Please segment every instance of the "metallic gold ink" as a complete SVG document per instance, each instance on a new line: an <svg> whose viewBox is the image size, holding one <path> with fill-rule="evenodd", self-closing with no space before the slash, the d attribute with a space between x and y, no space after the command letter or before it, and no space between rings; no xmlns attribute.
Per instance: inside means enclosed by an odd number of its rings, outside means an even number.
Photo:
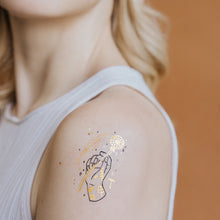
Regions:
<svg viewBox="0 0 220 220"><path fill-rule="evenodd" d="M107 134L105 132L104 134L100 134L94 138L91 139L86 145L85 147L84 145L84 148L78 160L77 164L79 165L80 160L83 155L88 151L90 150L93 145L93 149L105 138Z"/></svg>
<svg viewBox="0 0 220 220"><path fill-rule="evenodd" d="M110 189L111 189L112 183L116 181L115 180L111 178L107 179L110 181L109 188Z"/></svg>
<svg viewBox="0 0 220 220"><path fill-rule="evenodd" d="M125 142L123 138L121 136L117 135L112 135L111 140L110 138L110 143L111 147L110 150L114 152L115 150L119 150L123 148L125 144Z"/></svg>

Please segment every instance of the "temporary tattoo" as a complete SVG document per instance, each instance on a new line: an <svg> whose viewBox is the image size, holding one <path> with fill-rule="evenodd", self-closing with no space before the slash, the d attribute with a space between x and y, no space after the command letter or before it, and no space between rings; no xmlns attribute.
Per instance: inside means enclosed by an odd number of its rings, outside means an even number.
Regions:
<svg viewBox="0 0 220 220"><path fill-rule="evenodd" d="M100 201L102 199L108 194L108 190L112 189L112 184L116 182L112 177L119 167L118 163L119 159L117 155L124 153L127 146L125 146L125 140L120 135L116 134L116 130L112 133L101 133L98 131L94 132L89 128L88 134L91 138L83 148L78 149L80 154L77 161L78 171L79 169L78 177L82 179L80 180L77 188L78 192L80 192L85 183L87 193L89 201L94 202ZM109 172L113 166L115 172L111 172L111 177ZM110 155L115 154L116 156L112 157ZM75 178L73 184L76 185ZM85 197L85 193L83 193L83 197ZM106 178L108 174L109 178Z"/></svg>

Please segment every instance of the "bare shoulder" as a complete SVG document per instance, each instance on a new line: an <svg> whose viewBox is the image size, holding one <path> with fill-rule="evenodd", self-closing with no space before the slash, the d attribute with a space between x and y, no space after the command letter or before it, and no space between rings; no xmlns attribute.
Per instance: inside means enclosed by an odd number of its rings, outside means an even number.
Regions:
<svg viewBox="0 0 220 220"><path fill-rule="evenodd" d="M171 155L172 147L169 127L161 114L153 104L145 97L124 86L117 86L107 90L98 97L80 107L68 115L59 126L54 135L47 152L47 162L43 178L41 179L38 192L38 197L36 215L36 219L58 219L116 219L165 219L167 214L169 204L168 204L171 180Z"/></svg>

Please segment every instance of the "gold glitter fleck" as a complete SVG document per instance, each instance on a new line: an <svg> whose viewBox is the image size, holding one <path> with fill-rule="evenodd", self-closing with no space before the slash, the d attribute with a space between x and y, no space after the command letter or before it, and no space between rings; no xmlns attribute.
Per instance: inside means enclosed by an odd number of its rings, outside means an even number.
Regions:
<svg viewBox="0 0 220 220"><path fill-rule="evenodd" d="M89 187L88 190L89 195L91 191L92 192L94 188L94 185L93 187Z"/></svg>
<svg viewBox="0 0 220 220"><path fill-rule="evenodd" d="M100 179L103 180L104 178L104 170L102 168L100 171Z"/></svg>
<svg viewBox="0 0 220 220"><path fill-rule="evenodd" d="M95 199L95 195L94 194L90 194L90 199L93 200Z"/></svg>
<svg viewBox="0 0 220 220"><path fill-rule="evenodd" d="M104 190L102 186L103 185L99 185L97 189L97 193L98 193L102 196L104 194Z"/></svg>

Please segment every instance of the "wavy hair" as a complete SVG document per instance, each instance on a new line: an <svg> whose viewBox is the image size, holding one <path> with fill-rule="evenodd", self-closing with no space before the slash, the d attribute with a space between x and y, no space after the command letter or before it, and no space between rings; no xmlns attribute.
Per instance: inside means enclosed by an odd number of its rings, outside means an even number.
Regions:
<svg viewBox="0 0 220 220"><path fill-rule="evenodd" d="M114 4L111 19L113 37L115 42L121 53L130 66L142 73L143 77L154 94L161 78L168 72L169 64L168 60L167 41L169 29L167 29L165 33L160 25L162 22L169 28L169 24L167 17L151 7L149 3L143 0L114 0ZM6 104L10 101L16 101L15 90L15 79L14 75L12 35L10 25L8 12L0 7L0 114L1 114Z"/></svg>

